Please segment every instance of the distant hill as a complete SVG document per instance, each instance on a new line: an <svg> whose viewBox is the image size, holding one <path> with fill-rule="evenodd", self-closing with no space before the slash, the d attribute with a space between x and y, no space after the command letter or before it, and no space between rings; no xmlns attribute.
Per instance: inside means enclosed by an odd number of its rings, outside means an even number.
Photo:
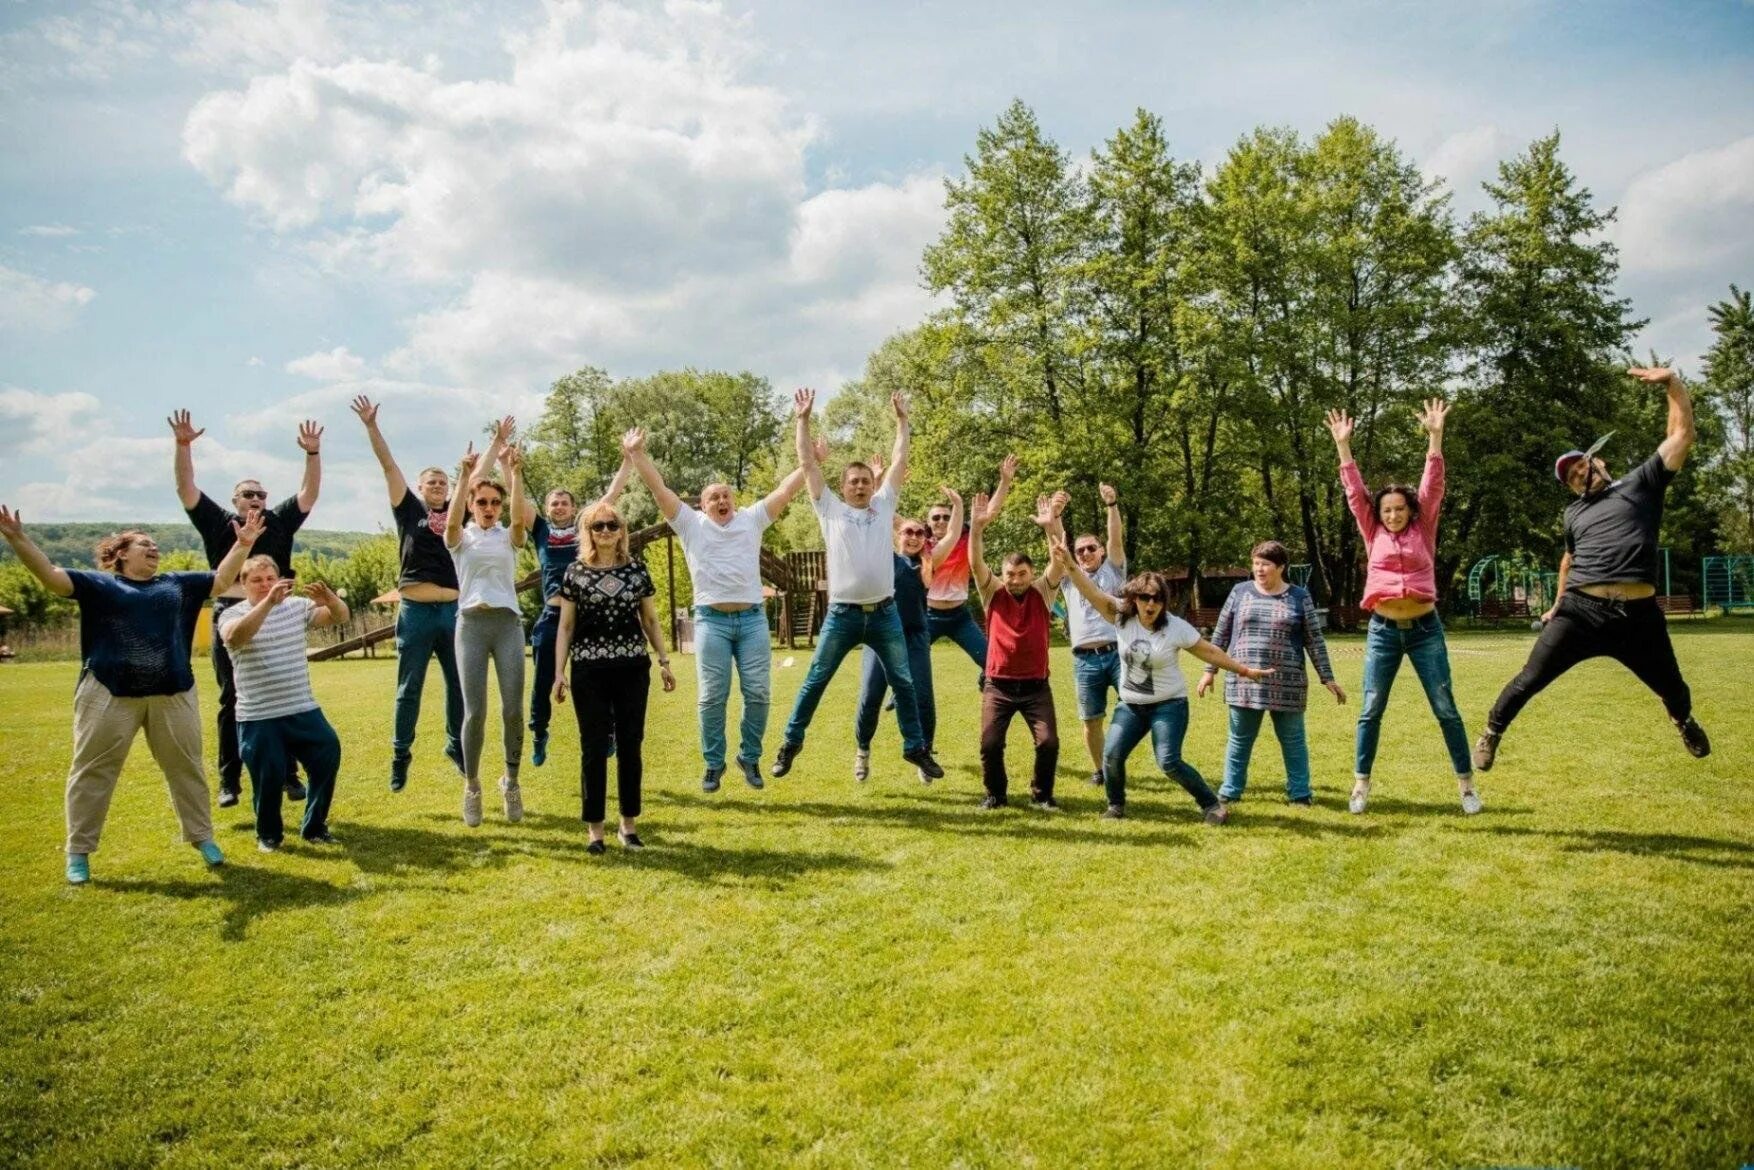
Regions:
<svg viewBox="0 0 1754 1170"><path fill-rule="evenodd" d="M163 552L191 551L200 554L202 547L198 534L189 523L172 521L144 524L97 522L28 524L27 532L54 564L69 567L89 567L92 562L94 545L105 535L129 528L138 528L152 534ZM304 528L295 537L294 550L332 558L344 558L361 544L374 538L374 533L317 530ZM12 559L11 549L0 542L0 562Z"/></svg>

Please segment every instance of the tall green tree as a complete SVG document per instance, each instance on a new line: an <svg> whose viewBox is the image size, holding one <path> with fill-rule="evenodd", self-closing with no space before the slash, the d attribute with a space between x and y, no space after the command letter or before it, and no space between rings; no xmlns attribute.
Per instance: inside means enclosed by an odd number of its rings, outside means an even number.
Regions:
<svg viewBox="0 0 1754 1170"><path fill-rule="evenodd" d="M1709 472L1722 497L1722 533L1727 550L1754 553L1754 305L1749 292L1731 284L1729 298L1711 305L1708 311L1715 339L1706 356L1702 393L1703 405L1721 419L1724 443L1709 465Z"/></svg>

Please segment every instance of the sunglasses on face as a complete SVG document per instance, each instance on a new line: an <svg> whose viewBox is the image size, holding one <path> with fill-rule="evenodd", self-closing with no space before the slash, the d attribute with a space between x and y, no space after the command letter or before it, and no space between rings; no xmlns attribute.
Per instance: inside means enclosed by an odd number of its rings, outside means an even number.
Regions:
<svg viewBox="0 0 1754 1170"><path fill-rule="evenodd" d="M940 524L947 523L950 518L948 514L941 514L939 515L933 515L928 517L929 522L935 524Z"/></svg>
<svg viewBox="0 0 1754 1170"><path fill-rule="evenodd" d="M590 527L592 532L614 532L619 531L621 527L621 523L616 520L602 520L591 523Z"/></svg>
<svg viewBox="0 0 1754 1170"><path fill-rule="evenodd" d="M1162 604L1162 595L1154 592L1152 593L1139 593L1134 595L1136 601L1142 603Z"/></svg>
<svg viewBox="0 0 1754 1170"><path fill-rule="evenodd" d="M915 537L922 538L929 534L925 529L917 527L906 527L901 530L903 537Z"/></svg>
<svg viewBox="0 0 1754 1170"><path fill-rule="evenodd" d="M267 496L266 490L247 490L240 490L237 494L239 498L247 500L265 500Z"/></svg>
<svg viewBox="0 0 1754 1170"><path fill-rule="evenodd" d="M502 506L500 500L488 498L482 498L474 500L473 505L478 508L499 508Z"/></svg>
<svg viewBox="0 0 1754 1170"><path fill-rule="evenodd" d="M1074 551L1080 556L1093 554L1100 551L1099 546L1081 546Z"/></svg>

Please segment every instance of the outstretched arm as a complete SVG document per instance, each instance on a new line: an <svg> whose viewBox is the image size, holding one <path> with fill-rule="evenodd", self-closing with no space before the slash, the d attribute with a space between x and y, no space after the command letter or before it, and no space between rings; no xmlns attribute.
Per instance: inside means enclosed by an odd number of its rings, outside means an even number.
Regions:
<svg viewBox="0 0 1754 1170"><path fill-rule="evenodd" d="M22 564L54 595L63 598L72 596L74 591L73 582L65 570L51 563L45 553L24 533L20 514L0 505L0 538L4 539Z"/></svg>
<svg viewBox="0 0 1754 1170"><path fill-rule="evenodd" d="M352 408L365 427L370 445L384 475L392 508L400 504L409 491L404 475L392 456L389 448L378 426L379 407L363 394L352 401Z"/></svg>
<svg viewBox="0 0 1754 1170"><path fill-rule="evenodd" d="M525 493L522 471L522 451L515 443L505 447L501 455L501 463L509 484L510 542L514 548L523 548L526 542L527 523L525 517L525 509L529 506Z"/></svg>
<svg viewBox="0 0 1754 1170"><path fill-rule="evenodd" d="M1355 423L1344 410L1328 410L1326 417L1326 423L1336 445L1340 463L1340 473L1349 509L1364 540L1368 544L1376 530L1376 520L1368 490L1350 449L1350 443Z"/></svg>
<svg viewBox="0 0 1754 1170"><path fill-rule="evenodd" d="M502 456L510 445L515 432L515 417L508 415L495 422L494 431L488 446L474 466L479 472L481 478L491 477L496 467L501 466ZM474 480L465 476L458 481L465 493L473 492Z"/></svg>
<svg viewBox="0 0 1754 1170"><path fill-rule="evenodd" d="M1665 440L1659 445L1658 453L1667 469L1672 473L1680 470L1696 440L1694 413L1690 394L1679 375L1671 369L1634 367L1628 370L1629 374L1648 384L1665 384L1668 398L1668 414Z"/></svg>
<svg viewBox="0 0 1754 1170"><path fill-rule="evenodd" d="M249 556L253 545L265 529L264 513L256 510L241 527L234 521L231 525L237 537L232 548L214 569L214 579L209 596L219 597L233 586L244 562Z"/></svg>
<svg viewBox="0 0 1754 1170"><path fill-rule="evenodd" d="M823 474L810 438L809 423L815 397L814 390L805 388L795 391L794 398L795 420L795 445L798 462L805 475L805 483L812 501L819 500L825 488Z"/></svg>
<svg viewBox="0 0 1754 1170"><path fill-rule="evenodd" d="M1106 555L1108 560L1118 566L1124 566L1126 562L1124 541L1125 535L1124 521L1118 502L1118 495L1112 485L1103 482L1099 487L1099 493L1105 507L1106 515Z"/></svg>
<svg viewBox="0 0 1754 1170"><path fill-rule="evenodd" d="M962 497L947 485L941 485L940 489L951 501L951 509L946 538L935 545L927 561L934 572L949 556L960 540L963 520L965 513Z"/></svg>
<svg viewBox="0 0 1754 1170"><path fill-rule="evenodd" d="M186 509L194 508L199 501L201 493L195 482L192 455L192 443L206 432L193 427L189 410L176 410L167 420L175 441L174 472L175 486L181 505Z"/></svg>
<svg viewBox="0 0 1754 1170"><path fill-rule="evenodd" d="M892 449L888 474L898 493L906 478L908 457L911 444L911 426L908 401L901 393L891 394L891 407L896 419L897 431Z"/></svg>
<svg viewBox="0 0 1754 1170"><path fill-rule="evenodd" d="M1428 433L1428 451L1419 489L1420 525L1430 536L1434 543L1442 503L1444 498L1446 477L1442 449L1445 419L1450 407L1440 397L1426 400L1419 421Z"/></svg>
<svg viewBox="0 0 1754 1170"><path fill-rule="evenodd" d="M1272 668L1253 668L1244 665L1202 637L1195 645L1189 648L1190 653L1204 661L1251 680L1259 680L1276 673Z"/></svg>
<svg viewBox="0 0 1754 1170"><path fill-rule="evenodd" d="M297 504L300 511L308 515L315 507L320 492L321 474L320 443L324 428L314 420L307 420L300 425L297 442L305 454L305 465L302 481L297 497Z"/></svg>
<svg viewBox="0 0 1754 1170"><path fill-rule="evenodd" d="M970 566L978 595L984 607L989 603L995 587L995 580L986 561L984 553L984 530L990 519L989 500L985 493L977 493L974 499L974 510L971 518L969 554Z"/></svg>
<svg viewBox="0 0 1754 1170"><path fill-rule="evenodd" d="M459 486L458 493L453 498L447 511L444 539L447 550L455 551L460 547L464 514L468 510L473 491L473 472L478 459L471 440L459 464L457 482Z"/></svg>
<svg viewBox="0 0 1754 1170"><path fill-rule="evenodd" d="M990 506L995 515L1001 513L1013 484L1019 461L1015 454L1007 454L1001 461L998 480Z"/></svg>
<svg viewBox="0 0 1754 1170"><path fill-rule="evenodd" d="M788 474L763 501L770 523L778 520L798 492L803 489L806 479L805 471L802 467L798 467Z"/></svg>
<svg viewBox="0 0 1754 1170"><path fill-rule="evenodd" d="M1105 620L1112 624L1117 624L1119 607L1116 599L1097 586L1091 579L1076 563L1062 537L1051 541L1050 549L1054 564Z"/></svg>
<svg viewBox="0 0 1754 1170"><path fill-rule="evenodd" d="M316 605L310 625L317 628L343 624L350 620L350 611L345 601L325 582L315 581L302 587L301 592Z"/></svg>
<svg viewBox="0 0 1754 1170"><path fill-rule="evenodd" d="M663 479L660 471L645 449L646 435L643 429L636 427L627 431L622 438L623 468L631 467L639 476L655 500L666 523L674 521L682 505L682 501Z"/></svg>

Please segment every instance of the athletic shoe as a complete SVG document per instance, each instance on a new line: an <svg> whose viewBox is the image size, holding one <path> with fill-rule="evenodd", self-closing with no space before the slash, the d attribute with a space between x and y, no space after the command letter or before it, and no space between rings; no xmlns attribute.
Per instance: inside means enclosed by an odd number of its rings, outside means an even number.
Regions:
<svg viewBox="0 0 1754 1170"><path fill-rule="evenodd" d="M1125 812L1124 805L1118 804L1110 804L1100 816L1104 819L1120 820L1125 818Z"/></svg>
<svg viewBox="0 0 1754 1170"><path fill-rule="evenodd" d="M508 777L502 777L499 783L507 822L518 823L524 816L520 785Z"/></svg>
<svg viewBox="0 0 1754 1170"><path fill-rule="evenodd" d="M586 847L587 854L594 855L603 855L606 851L606 845L604 841L600 839L589 841L589 843Z"/></svg>
<svg viewBox="0 0 1754 1170"><path fill-rule="evenodd" d="M1366 810L1370 789L1370 781L1366 779L1355 780L1355 785L1349 800L1349 812L1353 814L1363 814Z"/></svg>
<svg viewBox="0 0 1754 1170"><path fill-rule="evenodd" d="M1229 820L1229 810L1226 804L1220 802L1204 811L1204 819L1206 824L1214 826L1224 825Z"/></svg>
<svg viewBox="0 0 1754 1170"><path fill-rule="evenodd" d="M1297 797L1295 798L1288 798L1288 803L1293 806L1299 807L1308 808L1313 806L1313 801L1311 797Z"/></svg>
<svg viewBox="0 0 1754 1170"><path fill-rule="evenodd" d="M1489 771L1494 765L1496 753L1502 734L1484 730L1479 736L1473 749L1472 760L1476 770L1482 772Z"/></svg>
<svg viewBox="0 0 1754 1170"><path fill-rule="evenodd" d="M618 831L618 836L625 849L637 851L644 849L644 844L635 832Z"/></svg>
<svg viewBox="0 0 1754 1170"><path fill-rule="evenodd" d="M775 778L784 777L791 769L793 762L802 749L803 744L782 743L776 752L775 758L769 772Z"/></svg>
<svg viewBox="0 0 1754 1170"><path fill-rule="evenodd" d="M739 758L736 762L748 786L756 790L764 789L764 785L758 760L746 760Z"/></svg>
<svg viewBox="0 0 1754 1170"><path fill-rule="evenodd" d="M1470 788L1470 789L1461 793L1460 802L1464 815L1475 815L1482 811L1483 803L1477 792Z"/></svg>
<svg viewBox="0 0 1754 1170"><path fill-rule="evenodd" d="M194 847L200 854L205 863L211 866L218 866L224 864L225 859L223 853L215 841L210 840L196 843Z"/></svg>
<svg viewBox="0 0 1754 1170"><path fill-rule="evenodd" d="M325 828L315 833L304 835L303 840L312 844L337 846L342 843Z"/></svg>
<svg viewBox="0 0 1754 1170"><path fill-rule="evenodd" d="M68 854L66 862L66 880L70 883L75 885L88 883L91 879L88 854Z"/></svg>
<svg viewBox="0 0 1754 1170"><path fill-rule="evenodd" d="M1684 722L1677 725L1686 748L1696 759L1708 756L1711 750L1709 739L1706 732L1694 718L1690 717Z"/></svg>
<svg viewBox="0 0 1754 1170"><path fill-rule="evenodd" d="M482 822L483 817L482 806L482 791L478 788L465 788L462 805L462 819L467 827L478 827Z"/></svg>
<svg viewBox="0 0 1754 1170"><path fill-rule="evenodd" d="M1102 769L1096 769L1090 776L1089 782L1092 786L1099 787L1105 786L1105 778Z"/></svg>
<svg viewBox="0 0 1754 1170"><path fill-rule="evenodd" d="M862 782L868 780L870 773L870 754L868 750L857 750L853 767L853 777L855 781Z"/></svg>
<svg viewBox="0 0 1754 1170"><path fill-rule="evenodd" d="M399 792L403 790L407 782L409 769L411 760L406 759L392 760L392 766L390 782L390 791Z"/></svg>
<svg viewBox="0 0 1754 1170"><path fill-rule="evenodd" d="M282 842L277 840L257 839L257 847L260 852L267 853L279 852Z"/></svg>
<svg viewBox="0 0 1754 1170"><path fill-rule="evenodd" d="M287 779L284 786L285 799L292 802L301 802L305 800L307 795L305 786L295 776Z"/></svg>
<svg viewBox="0 0 1754 1170"><path fill-rule="evenodd" d="M1060 807L1056 800L1051 796L1032 799L1033 807L1042 811L1055 812L1060 811Z"/></svg>
<svg viewBox="0 0 1754 1170"><path fill-rule="evenodd" d="M979 803L979 808L986 810L997 809L1007 807L1009 801L1006 797L989 794Z"/></svg>
<svg viewBox="0 0 1754 1170"><path fill-rule="evenodd" d="M719 791L722 776L726 770L722 767L713 767L709 766L704 773L702 780L702 791L709 794Z"/></svg>
<svg viewBox="0 0 1754 1170"><path fill-rule="evenodd" d="M444 755L451 760L459 775L466 776L466 771L462 749L460 742L454 742L447 745L444 751Z"/></svg>
<svg viewBox="0 0 1754 1170"><path fill-rule="evenodd" d="M929 748L922 747L913 752L903 754L903 758L918 769L924 775L933 779L943 778L944 774L943 768L938 764Z"/></svg>
<svg viewBox="0 0 1754 1170"><path fill-rule="evenodd" d="M533 766L539 767L544 765L546 760L548 741L548 731L534 731L531 761Z"/></svg>
<svg viewBox="0 0 1754 1170"><path fill-rule="evenodd" d="M933 778L929 775L921 768L916 768L916 773L921 783L929 785L933 782Z"/></svg>
<svg viewBox="0 0 1754 1170"><path fill-rule="evenodd" d="M240 790L221 786L219 790L217 803L219 807L224 808L234 807L239 803L241 794Z"/></svg>

